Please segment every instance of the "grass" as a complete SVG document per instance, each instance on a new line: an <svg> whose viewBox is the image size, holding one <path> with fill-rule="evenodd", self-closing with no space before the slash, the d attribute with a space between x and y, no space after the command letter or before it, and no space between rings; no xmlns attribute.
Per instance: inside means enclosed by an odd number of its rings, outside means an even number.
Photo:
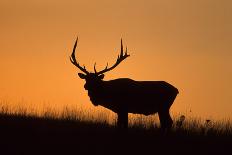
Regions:
<svg viewBox="0 0 232 155"><path fill-rule="evenodd" d="M115 120L109 121L108 116L104 113L95 116L90 113L86 113L82 110L73 109L69 108L65 108L60 112L50 109L45 109L39 113L34 110L31 111L24 108L12 109L7 106L2 106L0 109L0 154L94 154L149 154L171 154L224 154L229 151L232 152L230 149L232 145L232 125L230 120L217 121L209 120L202 120L198 118L193 118L182 115L178 115L174 117L174 124L172 130L167 134L163 134L160 130L158 121L156 117L145 117L140 115L134 118L135 117L130 116L129 130L125 131L118 130L115 125ZM156 120L154 124L154 119Z"/></svg>

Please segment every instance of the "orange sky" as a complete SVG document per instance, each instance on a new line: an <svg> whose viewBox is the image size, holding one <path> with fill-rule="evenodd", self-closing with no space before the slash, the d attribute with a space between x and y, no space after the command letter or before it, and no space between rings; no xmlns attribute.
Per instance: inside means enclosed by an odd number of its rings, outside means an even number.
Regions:
<svg viewBox="0 0 232 155"><path fill-rule="evenodd" d="M84 82L77 77L78 70L70 63L69 59L76 36L80 36L77 50L78 60L92 70L96 60L98 69L103 68L107 62L113 64L120 49L120 38L123 37L124 44L128 46L128 52L132 55L128 59L106 75L106 80L122 77L127 77L137 80L164 80L176 86L181 91L172 108L173 113L183 113L191 111L193 115L218 118L232 116L232 32L232 1L226 0L143 0L119 0L115 1L103 0L89 1L67 0L63 1L47 0L22 0L18 1L0 0L0 68L1 72L0 81L0 100L11 103L30 104L34 105L47 104L58 107L76 105L84 105L87 109L92 106L83 87Z"/></svg>

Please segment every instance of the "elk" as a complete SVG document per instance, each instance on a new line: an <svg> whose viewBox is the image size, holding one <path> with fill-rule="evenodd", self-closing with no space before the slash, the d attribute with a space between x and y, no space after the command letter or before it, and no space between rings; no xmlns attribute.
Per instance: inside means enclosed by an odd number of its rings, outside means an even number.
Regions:
<svg viewBox="0 0 232 155"><path fill-rule="evenodd" d="M178 89L168 83L164 81L137 81L127 78L120 78L112 80L106 81L103 80L105 73L112 70L118 66L125 59L130 56L127 52L127 47L125 53L123 47L122 38L121 41L121 51L114 65L108 68L108 62L104 69L100 71L96 71L96 62L94 65L94 72L88 72L84 65L82 66L77 61L75 56L75 52L78 40L77 38L74 45L70 60L77 68L84 73L78 73L80 78L86 81L84 88L88 91L88 95L94 107L99 105L111 110L117 114L117 126L120 128L128 128L128 113L140 114L149 115L153 114L158 113L161 129L170 129L173 123L172 119L170 115L169 110L175 99L178 93Z"/></svg>

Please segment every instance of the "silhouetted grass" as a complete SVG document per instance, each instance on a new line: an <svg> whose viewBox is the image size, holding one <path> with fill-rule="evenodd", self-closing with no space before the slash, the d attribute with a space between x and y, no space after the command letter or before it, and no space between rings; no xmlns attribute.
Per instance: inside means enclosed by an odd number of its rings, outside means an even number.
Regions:
<svg viewBox="0 0 232 155"><path fill-rule="evenodd" d="M202 120L194 118L187 118L181 115L175 117L173 129L169 132L165 134L161 132L158 123L154 123L153 119L140 116L135 120L130 121L129 129L126 131L120 130L115 127L115 123L109 123L107 116L105 114L93 116L91 114L80 111L74 109L66 108L59 113L51 109L45 109L42 113L32 112L24 108L13 110L6 106L2 106L0 110L0 154L94 154L92 153L101 154L160 154L158 153L167 154L222 154L229 151L231 153L230 147L232 146L232 126L229 120L220 121L206 120Z"/></svg>

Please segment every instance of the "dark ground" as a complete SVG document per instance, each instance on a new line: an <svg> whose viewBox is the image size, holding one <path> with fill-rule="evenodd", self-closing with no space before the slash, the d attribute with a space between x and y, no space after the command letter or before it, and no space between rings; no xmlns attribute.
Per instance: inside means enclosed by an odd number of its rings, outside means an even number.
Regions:
<svg viewBox="0 0 232 155"><path fill-rule="evenodd" d="M120 131L113 126L102 123L96 123L84 121L60 120L56 120L47 118L43 118L20 116L6 115L0 114L0 155L6 155L10 154L17 155L50 154L54 155L59 154L69 155L78 154L137 154L216 154L220 155L225 154L232 154L232 133L225 133L220 135L216 133L204 135L199 133L189 132L178 130L172 131L166 135L162 134L158 128L148 129L140 127L133 127L128 129L128 131Z"/></svg>

